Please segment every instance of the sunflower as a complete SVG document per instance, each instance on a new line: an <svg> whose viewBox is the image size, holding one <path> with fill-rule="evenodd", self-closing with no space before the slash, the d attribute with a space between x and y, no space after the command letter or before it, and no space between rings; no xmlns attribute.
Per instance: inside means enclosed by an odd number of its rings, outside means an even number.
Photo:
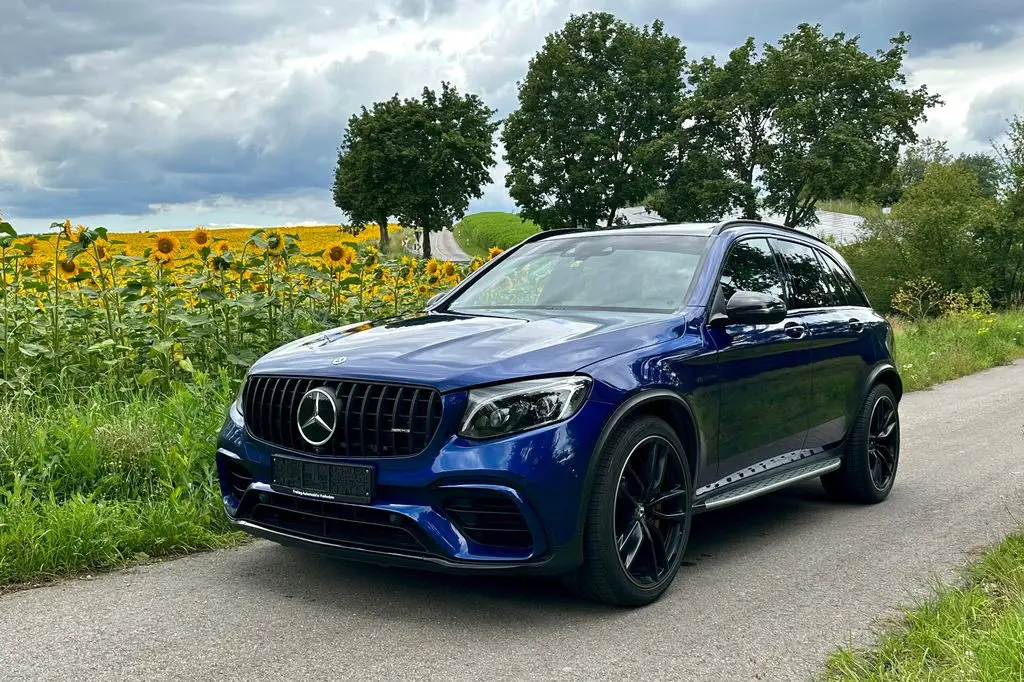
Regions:
<svg viewBox="0 0 1024 682"><path fill-rule="evenodd" d="M39 265L49 260L43 243L34 236L29 236L19 242L22 247L23 256L26 266L33 267Z"/></svg>
<svg viewBox="0 0 1024 682"><path fill-rule="evenodd" d="M285 251L286 241L284 234L278 230L275 229L267 231L265 238L267 245L267 252L276 256L280 255Z"/></svg>
<svg viewBox="0 0 1024 682"><path fill-rule="evenodd" d="M443 277L450 279L457 275L457 269L454 263L447 261L442 265L441 270Z"/></svg>
<svg viewBox="0 0 1024 682"><path fill-rule="evenodd" d="M165 264L171 262L176 255L180 245L178 240L175 236L168 234L162 234L154 236L155 242L154 247L150 254L150 258L154 263Z"/></svg>
<svg viewBox="0 0 1024 682"><path fill-rule="evenodd" d="M427 296L430 292L430 288L425 284L419 284L416 288L416 293L420 296Z"/></svg>
<svg viewBox="0 0 1024 682"><path fill-rule="evenodd" d="M57 274L61 279L68 280L81 274L82 270L73 259L69 259L61 261L57 265Z"/></svg>
<svg viewBox="0 0 1024 682"><path fill-rule="evenodd" d="M213 245L212 249L214 254L218 256L223 256L231 251L230 243L226 240L217 240Z"/></svg>
<svg viewBox="0 0 1024 682"><path fill-rule="evenodd" d="M488 260L492 259L503 253L503 249L495 246L490 248L488 252Z"/></svg>
<svg viewBox="0 0 1024 682"><path fill-rule="evenodd" d="M191 242L198 250L210 245L211 239L210 232L205 228L201 226L198 226L192 230L189 236Z"/></svg>
<svg viewBox="0 0 1024 682"><path fill-rule="evenodd" d="M484 261L481 257L477 257L472 260L470 264L470 271L473 272L482 267Z"/></svg>
<svg viewBox="0 0 1024 682"><path fill-rule="evenodd" d="M333 242L327 246L322 255L323 260L331 267L349 267L355 260L357 255L355 249L340 242Z"/></svg>
<svg viewBox="0 0 1024 682"><path fill-rule="evenodd" d="M110 249L110 244L106 240L101 238L93 242L96 257L99 262L106 262L110 260L112 256Z"/></svg>
<svg viewBox="0 0 1024 682"><path fill-rule="evenodd" d="M379 252L376 248L371 246L366 249L363 263L366 268L371 270L377 267L379 263Z"/></svg>
<svg viewBox="0 0 1024 682"><path fill-rule="evenodd" d="M432 259L427 262L425 269L425 273L432 278L437 278L441 270L441 265L436 259Z"/></svg>

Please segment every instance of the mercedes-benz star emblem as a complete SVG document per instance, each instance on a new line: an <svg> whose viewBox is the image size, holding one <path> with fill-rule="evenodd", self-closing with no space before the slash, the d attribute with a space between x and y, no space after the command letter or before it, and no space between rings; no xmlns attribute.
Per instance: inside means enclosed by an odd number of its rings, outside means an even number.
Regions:
<svg viewBox="0 0 1024 682"><path fill-rule="evenodd" d="M320 446L328 442L333 435L337 425L337 410L335 397L329 389L318 387L310 390L302 397L297 410L297 421L299 433L306 442L314 446Z"/></svg>

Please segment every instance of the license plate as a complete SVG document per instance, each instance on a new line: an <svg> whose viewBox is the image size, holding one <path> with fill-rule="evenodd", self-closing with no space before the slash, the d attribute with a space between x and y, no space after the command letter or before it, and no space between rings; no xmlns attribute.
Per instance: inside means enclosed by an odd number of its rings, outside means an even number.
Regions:
<svg viewBox="0 0 1024 682"><path fill-rule="evenodd" d="M282 492L308 498L365 504L370 502L374 493L375 480L373 467L359 465L326 463L273 455L271 463L271 486Z"/></svg>

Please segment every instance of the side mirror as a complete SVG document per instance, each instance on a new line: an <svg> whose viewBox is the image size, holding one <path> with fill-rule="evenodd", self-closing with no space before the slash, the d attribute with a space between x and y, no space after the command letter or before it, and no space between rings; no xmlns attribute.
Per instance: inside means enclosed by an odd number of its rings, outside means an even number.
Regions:
<svg viewBox="0 0 1024 682"><path fill-rule="evenodd" d="M787 307L783 300L777 296L760 292L742 291L736 291L725 306L725 318L719 318L720 323L753 325L764 324L775 324L784 320L787 314Z"/></svg>
<svg viewBox="0 0 1024 682"><path fill-rule="evenodd" d="M449 292L445 291L437 293L430 298L423 308L428 309L434 304L443 296Z"/></svg>

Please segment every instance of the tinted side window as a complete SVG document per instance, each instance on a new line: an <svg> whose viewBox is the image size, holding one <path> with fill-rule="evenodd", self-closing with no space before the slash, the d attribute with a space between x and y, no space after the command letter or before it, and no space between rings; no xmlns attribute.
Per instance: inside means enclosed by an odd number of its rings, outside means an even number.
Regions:
<svg viewBox="0 0 1024 682"><path fill-rule="evenodd" d="M828 282L831 277L818 262L814 249L809 246L790 241L773 239L772 243L784 264L789 276L789 297L788 308L794 309L829 307L832 297L832 291Z"/></svg>
<svg viewBox="0 0 1024 682"><path fill-rule="evenodd" d="M836 284L838 291L842 297L843 301L842 305L857 306L866 306L867 304L846 271L829 255L820 251L818 253L820 259L831 273Z"/></svg>
<svg viewBox="0 0 1024 682"><path fill-rule="evenodd" d="M771 294L782 298L784 294L783 279L774 255L766 239L760 238L740 241L731 246L720 280L726 302L737 291L751 291Z"/></svg>

